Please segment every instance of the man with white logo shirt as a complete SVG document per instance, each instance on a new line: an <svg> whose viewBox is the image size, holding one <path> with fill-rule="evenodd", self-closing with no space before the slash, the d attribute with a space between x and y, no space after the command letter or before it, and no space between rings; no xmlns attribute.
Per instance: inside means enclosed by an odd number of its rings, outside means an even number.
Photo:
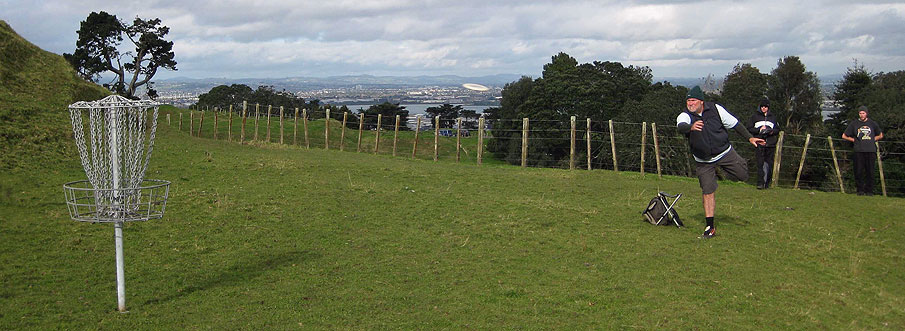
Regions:
<svg viewBox="0 0 905 331"><path fill-rule="evenodd" d="M858 110L859 118L850 122L842 137L845 140L852 142L854 153L853 157L855 178L857 186L857 195L873 195L874 185L874 169L876 162L877 144L875 143L883 138L883 134L878 124L874 121L868 118L868 107L861 105Z"/></svg>
<svg viewBox="0 0 905 331"><path fill-rule="evenodd" d="M686 108L677 118L677 130L686 136L696 163L696 171L702 191L706 224L705 231L700 238L707 239L712 238L715 234L714 218L715 210L715 192L718 185L717 180L716 169L721 168L730 180L745 181L748 177L746 161L740 157L732 147L729 141L728 129L732 129L747 139L752 145L756 146L765 144L764 139L753 137L736 118L720 105L704 101L704 94L699 86L694 86L688 93L686 97Z"/></svg>

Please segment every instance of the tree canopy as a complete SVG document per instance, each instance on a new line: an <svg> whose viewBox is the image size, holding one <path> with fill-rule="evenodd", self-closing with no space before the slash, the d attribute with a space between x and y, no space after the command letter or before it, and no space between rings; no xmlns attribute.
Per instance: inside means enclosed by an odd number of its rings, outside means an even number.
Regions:
<svg viewBox="0 0 905 331"><path fill-rule="evenodd" d="M520 143L522 118L543 119L530 124L533 138L537 138L529 147L528 153L534 156L528 164L540 166L560 165L569 155L568 129L570 117L590 118L595 131L600 131L605 122L620 115L624 105L630 101L640 101L651 86L652 75L649 67L624 66L618 62L603 61L581 64L566 53L559 53L551 58L551 62L544 66L542 77L535 79L525 77L504 87L500 107L487 112L487 117L492 123L494 139L487 149L511 163L520 162Z"/></svg>
<svg viewBox="0 0 905 331"><path fill-rule="evenodd" d="M377 128L378 115L382 115L380 127L384 130L393 130L395 126L395 116L399 116L401 121L407 120L409 113L405 108L405 106L401 106L397 103L384 102L376 105L372 105L367 109L360 109L359 114L364 116L364 128L368 130ZM353 124L351 120L347 125L353 129L358 124ZM404 125L400 125L400 130L407 130L408 128Z"/></svg>
<svg viewBox="0 0 905 331"><path fill-rule="evenodd" d="M459 105L444 104L438 107L428 107L425 111L431 118L433 124L433 118L440 116L440 128L453 128L455 125L457 117L458 118L462 115L463 107Z"/></svg>
<svg viewBox="0 0 905 331"><path fill-rule="evenodd" d="M757 68L748 63L743 64L737 64L733 69L726 77L724 81L720 99L721 104L731 111L740 116L756 110L759 105L761 100L767 96L769 75L761 73Z"/></svg>
<svg viewBox="0 0 905 331"><path fill-rule="evenodd" d="M819 127L821 123L822 116L820 110L820 106L822 99L820 92L820 84L816 74L806 70L805 66L797 56L788 56L779 60L768 81L768 93L771 100L771 109L776 115L780 125L784 130L790 133L797 133Z"/></svg>
<svg viewBox="0 0 905 331"><path fill-rule="evenodd" d="M168 27L161 25L161 20L157 18L146 20L136 17L131 24L125 24L114 15L103 11L90 13L86 20L81 22L75 51L71 54L63 54L64 58L70 63L83 78L97 82L105 71L114 73L114 79L103 85L116 93L133 98L139 87L145 86L150 96L157 95L150 82L160 68L177 71L175 57L172 50L173 42L164 39L169 31ZM123 40L128 40L133 48L124 52L119 51Z"/></svg>

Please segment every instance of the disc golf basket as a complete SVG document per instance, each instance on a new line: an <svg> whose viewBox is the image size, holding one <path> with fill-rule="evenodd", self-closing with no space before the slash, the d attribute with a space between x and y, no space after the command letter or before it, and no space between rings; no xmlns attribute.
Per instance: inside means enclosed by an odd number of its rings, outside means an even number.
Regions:
<svg viewBox="0 0 905 331"><path fill-rule="evenodd" d="M78 102L69 106L74 136L87 179L66 183L63 187L71 220L95 223L114 223L115 233L117 294L119 311L125 312L125 296L122 228L125 222L159 219L164 215L170 181L144 178L153 148L156 130L159 103L148 100L132 100L115 95L91 102ZM82 117L83 111L88 114L87 122Z"/></svg>

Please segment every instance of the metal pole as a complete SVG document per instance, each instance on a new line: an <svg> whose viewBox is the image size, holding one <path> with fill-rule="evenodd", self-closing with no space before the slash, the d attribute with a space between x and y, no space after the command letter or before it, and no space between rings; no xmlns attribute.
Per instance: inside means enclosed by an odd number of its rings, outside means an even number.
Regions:
<svg viewBox="0 0 905 331"><path fill-rule="evenodd" d="M116 269L117 293L118 305L118 309L121 313L126 311L125 300L125 285L124 268L123 245L123 222L116 222L115 225Z"/></svg>
<svg viewBox="0 0 905 331"><path fill-rule="evenodd" d="M111 166L112 164L113 199L112 204L114 207L114 212L118 214L117 216L122 216L120 212L115 210L123 207L123 203L120 199L120 176L118 148L118 139L119 109L113 109L109 135ZM125 313L125 294L124 267L122 233L122 222L115 222L116 277L117 287L118 310Z"/></svg>

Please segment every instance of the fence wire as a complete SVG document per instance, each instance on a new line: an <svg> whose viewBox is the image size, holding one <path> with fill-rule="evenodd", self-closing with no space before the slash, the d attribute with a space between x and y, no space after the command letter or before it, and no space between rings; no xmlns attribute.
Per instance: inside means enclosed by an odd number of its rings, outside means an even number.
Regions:
<svg viewBox="0 0 905 331"><path fill-rule="evenodd" d="M397 118L332 111L317 111L283 109L282 116L278 107L235 104L231 109L213 109L209 111L190 110L178 112L178 123L169 124L195 136L246 143L263 143L291 145L307 148L331 149L432 160L455 160L474 163L478 160L478 119L463 119L463 128L457 128L454 120L443 119L439 128L432 117L421 116L421 126L417 125L418 115L399 119L397 132ZM694 162L684 136L671 124L620 122L592 122L590 132L585 119L576 120L574 134L574 152L572 152L572 130L570 121L528 119L526 131L523 119L487 119L484 132L482 162L500 162L531 167L589 169L600 169L639 172L694 177ZM784 133L782 145L778 147L775 186L813 190L854 192L855 188L851 144L839 138L811 136L805 150L806 135ZM880 157L884 179L882 183L879 171L875 169L875 187L879 195L884 185L888 196L905 197L905 141L879 141ZM756 184L755 147L738 135L730 134L733 147L748 163L750 184Z"/></svg>

